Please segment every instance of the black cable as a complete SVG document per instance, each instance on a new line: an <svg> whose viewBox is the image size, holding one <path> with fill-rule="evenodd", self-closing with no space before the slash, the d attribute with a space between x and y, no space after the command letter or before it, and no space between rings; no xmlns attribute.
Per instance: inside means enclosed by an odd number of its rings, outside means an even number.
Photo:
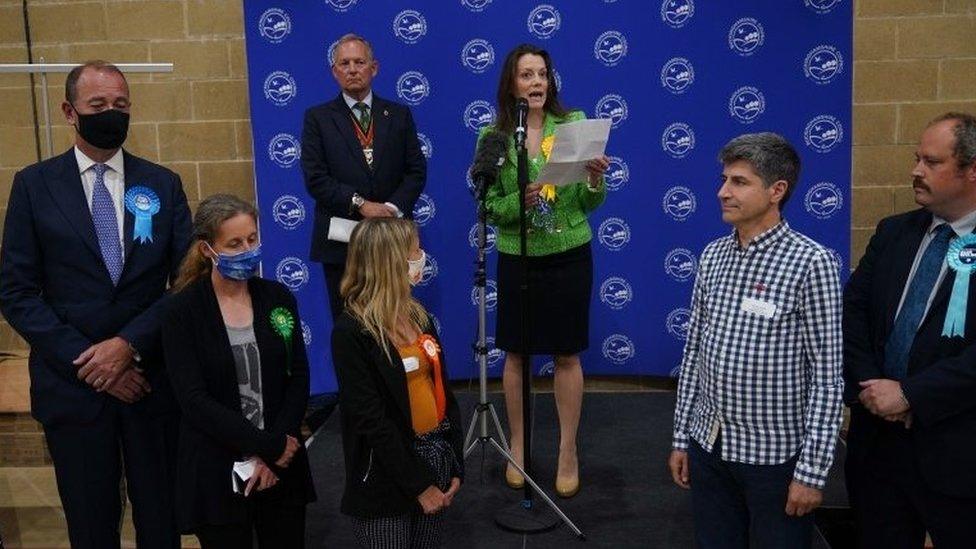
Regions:
<svg viewBox="0 0 976 549"><path fill-rule="evenodd" d="M35 149L36 158L38 162L41 160L40 131L37 110L37 102L34 73L29 73L31 95L33 123L34 125ZM33 63L31 35L30 30L29 16L27 4L27 0L22 0L22 5L24 28L25 38L28 58L27 63Z"/></svg>

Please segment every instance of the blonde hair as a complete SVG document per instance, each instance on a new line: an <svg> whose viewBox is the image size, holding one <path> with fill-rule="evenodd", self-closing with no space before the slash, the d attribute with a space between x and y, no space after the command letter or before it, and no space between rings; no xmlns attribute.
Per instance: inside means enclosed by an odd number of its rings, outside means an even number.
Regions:
<svg viewBox="0 0 976 549"><path fill-rule="evenodd" d="M193 282L205 275L209 275L212 269L212 260L204 255L200 249L200 242L214 243L221 225L226 221L240 214L248 214L257 222L257 212L253 205L234 195L226 194L215 194L202 201L198 206L193 222L194 241L187 252L180 265L177 278L171 287L174 293L181 291Z"/></svg>
<svg viewBox="0 0 976 549"><path fill-rule="evenodd" d="M416 226L411 220L392 218L369 218L360 222L353 230L348 249L345 271L340 287L340 293L344 301L347 312L361 323L369 334L381 345L389 360L390 356L388 342L399 318L406 317L422 329L427 329L429 320L426 310L412 295L408 274L408 256L411 244L420 237Z"/></svg>

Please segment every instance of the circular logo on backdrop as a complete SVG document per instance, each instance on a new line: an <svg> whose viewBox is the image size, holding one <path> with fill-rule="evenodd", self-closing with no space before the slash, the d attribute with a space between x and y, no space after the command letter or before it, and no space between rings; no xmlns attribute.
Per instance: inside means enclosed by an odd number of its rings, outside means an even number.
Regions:
<svg viewBox="0 0 976 549"><path fill-rule="evenodd" d="M272 161L276 163L279 167L286 168L292 167L300 158L300 145L298 140L292 135L285 133L279 133L270 140L268 147L268 154Z"/></svg>
<svg viewBox="0 0 976 549"><path fill-rule="evenodd" d="M667 255L665 259L664 265L666 273L673 279L680 282L686 281L693 277L697 269L697 260L694 254L689 250L685 248L677 248L670 251Z"/></svg>
<svg viewBox="0 0 976 549"><path fill-rule="evenodd" d="M545 39L549 38L560 28L561 22L561 17L557 9L551 5L547 4L540 4L530 12L527 21L527 25L529 32L538 38Z"/></svg>
<svg viewBox="0 0 976 549"><path fill-rule="evenodd" d="M680 340L686 340L690 327L691 311L686 308L678 308L673 310L667 315L666 322L666 326L668 333Z"/></svg>
<svg viewBox="0 0 976 549"><path fill-rule="evenodd" d="M661 8L661 17L663 22L674 28L680 28L686 25L689 20L693 17L695 8L693 0L663 0Z"/></svg>
<svg viewBox="0 0 976 549"><path fill-rule="evenodd" d="M764 44L764 29L757 19L749 17L738 19L731 27L728 34L728 42L730 49L743 56L750 56Z"/></svg>
<svg viewBox="0 0 976 549"><path fill-rule="evenodd" d="M617 31L606 31L599 36L594 44L594 56L607 66L615 66L626 56L628 47L626 38L623 34Z"/></svg>
<svg viewBox="0 0 976 549"><path fill-rule="evenodd" d="M427 286L433 279L437 277L439 271L437 262L433 256L428 252L426 255L426 261L420 279L417 283L418 286Z"/></svg>
<svg viewBox="0 0 976 549"><path fill-rule="evenodd" d="M811 187L806 194L804 202L807 211L819 219L828 219L841 208L843 201L843 194L837 186L830 182L819 182Z"/></svg>
<svg viewBox="0 0 976 549"><path fill-rule="evenodd" d="M664 211L676 221L684 221L696 210L697 204L696 198L692 190L684 186L672 186L665 194L662 203Z"/></svg>
<svg viewBox="0 0 976 549"><path fill-rule="evenodd" d="M597 103L595 107L596 117L601 118L610 119L612 128L616 128L628 117L628 109L626 101L620 95L614 94L606 94Z"/></svg>
<svg viewBox="0 0 976 549"><path fill-rule="evenodd" d="M298 227L305 219L306 211L303 203L296 196L290 195L281 195L274 203L272 209L272 215L275 222L280 226L288 230L292 230Z"/></svg>
<svg viewBox="0 0 976 549"><path fill-rule="evenodd" d="M559 72L555 70L553 70L553 78L556 88L557 91L562 91L562 80L561 76Z"/></svg>
<svg viewBox="0 0 976 549"><path fill-rule="evenodd" d="M493 0L461 0L461 4L468 8L470 10L474 12L480 12L484 10Z"/></svg>
<svg viewBox="0 0 976 549"><path fill-rule="evenodd" d="M494 280L488 279L486 281L485 294L486 310L490 311L494 311L497 305L497 284ZM474 306L478 306L478 287L473 287L471 293L471 302Z"/></svg>
<svg viewBox="0 0 976 549"><path fill-rule="evenodd" d="M544 377L552 377L554 374L555 365L553 361L550 360L542 365L537 372L537 376Z"/></svg>
<svg viewBox="0 0 976 549"><path fill-rule="evenodd" d="M737 89L730 97L728 104L730 115L737 120L745 124L752 123L760 115L765 111L765 98L761 91L754 87L750 86L745 86Z"/></svg>
<svg viewBox="0 0 976 549"><path fill-rule="evenodd" d="M432 156L433 152L433 147L430 139L423 133L418 132L417 135L421 147L421 151L425 158L429 160Z"/></svg>
<svg viewBox="0 0 976 549"><path fill-rule="evenodd" d="M832 151L843 139L843 127L840 121L836 117L829 115L819 115L808 122L804 130L804 139L807 145L816 152L825 153Z"/></svg>
<svg viewBox="0 0 976 549"><path fill-rule="evenodd" d="M495 346L495 337L486 337L487 359L488 367L491 368L497 367L504 356L504 351L503 351Z"/></svg>
<svg viewBox="0 0 976 549"><path fill-rule="evenodd" d="M475 100L467 105L464 111L463 117L465 126L469 129L476 133L482 128L491 125L494 121L496 115L494 107L488 101L482 100Z"/></svg>
<svg viewBox="0 0 976 549"><path fill-rule="evenodd" d="M636 352L634 344L627 335L619 334L612 334L603 341L602 350L605 358L615 364L622 365L635 356Z"/></svg>
<svg viewBox="0 0 976 549"><path fill-rule="evenodd" d="M491 44L486 40L480 38L471 40L464 45L461 54L461 59L462 65L475 73L482 73L490 67L494 63L495 57L494 50Z"/></svg>
<svg viewBox="0 0 976 549"><path fill-rule="evenodd" d="M263 86L265 97L276 106L286 106L297 94L297 85L295 80L289 73L282 71L274 71L268 75L264 82Z"/></svg>
<svg viewBox="0 0 976 549"><path fill-rule="evenodd" d="M308 324L304 320L300 321L303 340L304 344L307 346L311 345L312 341L312 335L311 330Z"/></svg>
<svg viewBox="0 0 976 549"><path fill-rule="evenodd" d="M671 92L675 94L682 94L694 81L695 74L693 66L687 58L679 57L673 57L663 66L660 75L661 84Z"/></svg>
<svg viewBox="0 0 976 549"><path fill-rule="evenodd" d="M309 271L307 265L300 259L296 257L286 257L279 262L276 268L275 273L276 279L291 290L296 291L303 287L309 280Z"/></svg>
<svg viewBox="0 0 976 549"><path fill-rule="evenodd" d="M823 14L828 13L842 1L840 0L805 0L806 7L819 14Z"/></svg>
<svg viewBox="0 0 976 549"><path fill-rule="evenodd" d="M677 378L680 376L681 368L681 364L680 362L670 370L669 375L672 378Z"/></svg>
<svg viewBox="0 0 976 549"><path fill-rule="evenodd" d="M828 45L820 45L809 51L805 58L803 67L805 76L809 79L819 84L826 84L831 82L842 72L843 66L843 58L840 52L834 46Z"/></svg>
<svg viewBox="0 0 976 549"><path fill-rule="evenodd" d="M407 44L415 44L427 33L427 25L426 20L420 12L408 9L402 11L396 15L393 21L393 31L396 37L401 41Z"/></svg>
<svg viewBox="0 0 976 549"><path fill-rule="evenodd" d="M609 277L600 285L600 300L613 310L620 310L633 300L633 293L632 288L628 281L621 277Z"/></svg>
<svg viewBox="0 0 976 549"><path fill-rule="evenodd" d="M271 8L262 13L258 22L259 34L268 41L276 44L281 42L291 33L291 22L290 17L284 10L277 8Z"/></svg>
<svg viewBox="0 0 976 549"><path fill-rule="evenodd" d="M629 180L629 169L627 164L622 158L612 155L609 159L609 166L604 174L606 187L610 191L616 191L623 187Z"/></svg>
<svg viewBox="0 0 976 549"><path fill-rule="evenodd" d="M486 225L486 231L485 236L486 244L485 251L489 253L495 249L497 238L497 229L492 225ZM478 231L479 223L474 223L469 231L468 239L469 245L473 248L477 248L478 244Z"/></svg>
<svg viewBox="0 0 976 549"><path fill-rule="evenodd" d="M329 44L326 57L328 61L330 68L334 63L334 59L335 49L338 45L338 39Z"/></svg>
<svg viewBox="0 0 976 549"><path fill-rule="evenodd" d="M426 77L418 71L407 71L398 78L396 86L398 96L406 102L412 105L418 105L430 95L430 86Z"/></svg>
<svg viewBox="0 0 976 549"><path fill-rule="evenodd" d="M668 126L663 132L661 142L663 150L675 158L682 158L688 154L695 146L695 135L692 129L687 123L677 122Z"/></svg>
<svg viewBox="0 0 976 549"><path fill-rule="evenodd" d="M434 218L436 211L435 203L431 197L422 192L419 196L416 202L412 213L413 219L417 225L422 227L426 225Z"/></svg>
<svg viewBox="0 0 976 549"><path fill-rule="evenodd" d="M325 0L325 3L331 7L338 12L343 12L347 11L356 4L359 0Z"/></svg>
<svg viewBox="0 0 976 549"><path fill-rule="evenodd" d="M602 222L598 229L598 239L601 244L611 251L617 251L623 248L629 242L631 234L629 227L623 219L615 217L611 217Z"/></svg>

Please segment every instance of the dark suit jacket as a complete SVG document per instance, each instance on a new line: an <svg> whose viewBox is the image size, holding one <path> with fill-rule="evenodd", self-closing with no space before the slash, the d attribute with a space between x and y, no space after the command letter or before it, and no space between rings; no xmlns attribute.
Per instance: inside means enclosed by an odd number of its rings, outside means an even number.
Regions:
<svg viewBox="0 0 976 549"><path fill-rule="evenodd" d="M970 278L965 336L948 338L941 335L955 274L950 270L941 285L918 331L910 351L907 376L901 384L911 407L914 422L909 432L922 475L930 488L947 495L972 498L976 491L976 346L976 277ZM848 441L849 457L854 466L870 467L872 442L879 429L890 428L885 421L872 415L858 403L859 382L871 378L883 378L884 348L892 329L897 308L919 245L933 217L923 209L885 218L879 224L860 263L848 282L844 296L844 341L845 399L852 407L852 419Z"/></svg>
<svg viewBox="0 0 976 549"><path fill-rule="evenodd" d="M191 235L190 213L180 179L173 171L124 152L125 187L146 186L154 190L161 202L160 211L152 217L152 242L138 243L133 240L134 217L126 208L124 216L125 265L118 284L114 286L103 260L73 149L64 154L27 167L15 175L7 211L0 262L0 310L11 325L31 345L30 362L32 413L44 425L90 421L98 414L109 395L97 392L76 378L77 367L71 362L90 345L115 336L124 337L139 353L154 391L134 405L156 410L176 410L159 355L159 301L189 246Z"/></svg>
<svg viewBox="0 0 976 549"><path fill-rule="evenodd" d="M395 361L392 365L376 340L365 331L360 323L347 313L343 313L334 324L331 342L332 356L338 382L346 479L341 505L342 513L367 518L398 515L422 509L415 498L435 481L428 465L421 461L413 450L414 434L405 372L397 350L391 343L388 350ZM450 442L459 463L463 468L463 436L458 405L448 384L446 363L441 353L447 404L447 418L452 425ZM428 322L430 328L424 332L437 339L432 322Z"/></svg>
<svg viewBox="0 0 976 549"><path fill-rule="evenodd" d="M245 522L248 504L243 496L234 494L231 481L233 462L249 456L258 456L280 476L278 485L249 498L263 497L286 503L303 505L316 497L303 444L287 469L278 469L273 465L285 449L286 433L302 441L300 425L305 413L309 388L309 371L296 300L286 287L274 281L254 277L247 282L252 301L255 335L260 354L264 429L255 428L242 414L235 362L227 333L210 278L206 276L174 295L165 309L162 330L165 359L182 412L178 447L176 497L178 518L181 531L190 532L198 526ZM286 307L292 314L295 322L289 352L282 337L275 332L270 322L270 312L277 307Z"/></svg>
<svg viewBox="0 0 976 549"><path fill-rule="evenodd" d="M347 244L328 240L328 232L331 216L361 220L359 213L350 211L352 197L355 192L368 201L394 203L405 216L409 217L426 182L426 160L421 150L412 116L408 107L379 98L374 92L371 112L374 129L374 163L371 171L354 130L352 115L341 94L334 100L308 109L305 114L302 138L301 160L307 189L315 201L315 217L310 256L312 260L330 264L344 264Z"/></svg>

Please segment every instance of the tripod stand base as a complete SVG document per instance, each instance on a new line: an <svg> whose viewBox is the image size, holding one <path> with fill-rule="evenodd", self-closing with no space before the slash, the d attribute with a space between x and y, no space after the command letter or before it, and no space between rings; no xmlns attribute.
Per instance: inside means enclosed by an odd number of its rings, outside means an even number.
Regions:
<svg viewBox="0 0 976 549"><path fill-rule="evenodd" d="M560 518L545 506L523 500L515 504L500 510L495 516L495 522L501 528L508 531L517 533L530 534L540 533L552 530L560 523ZM528 503L528 507L524 504Z"/></svg>

